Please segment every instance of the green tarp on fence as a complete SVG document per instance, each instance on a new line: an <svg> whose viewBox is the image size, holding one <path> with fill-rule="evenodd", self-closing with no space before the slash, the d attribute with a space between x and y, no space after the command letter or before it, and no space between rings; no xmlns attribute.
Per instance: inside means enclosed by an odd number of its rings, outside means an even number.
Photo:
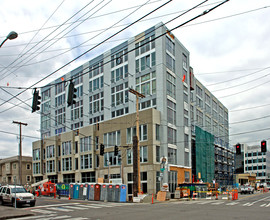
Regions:
<svg viewBox="0 0 270 220"><path fill-rule="evenodd" d="M214 136L208 132L203 130L200 128L196 126L195 130L196 138L196 167L197 177L199 172L201 173L201 179L205 182L212 182L214 178L215 170L215 157L214 140Z"/></svg>

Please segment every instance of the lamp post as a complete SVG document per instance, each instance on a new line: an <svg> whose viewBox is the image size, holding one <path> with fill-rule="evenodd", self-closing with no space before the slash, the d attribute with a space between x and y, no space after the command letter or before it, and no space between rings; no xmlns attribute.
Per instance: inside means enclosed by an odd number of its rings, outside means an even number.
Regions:
<svg viewBox="0 0 270 220"><path fill-rule="evenodd" d="M1 48L4 43L9 39L10 40L12 40L18 37L18 34L16 32L12 31L7 35L7 36L5 40L1 43L0 48Z"/></svg>

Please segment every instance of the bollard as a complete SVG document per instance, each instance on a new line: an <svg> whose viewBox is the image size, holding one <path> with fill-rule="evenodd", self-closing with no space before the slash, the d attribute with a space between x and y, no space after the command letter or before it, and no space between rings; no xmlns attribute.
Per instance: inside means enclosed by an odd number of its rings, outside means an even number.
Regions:
<svg viewBox="0 0 270 220"><path fill-rule="evenodd" d="M154 204L154 200L153 195L152 193L152 204Z"/></svg>

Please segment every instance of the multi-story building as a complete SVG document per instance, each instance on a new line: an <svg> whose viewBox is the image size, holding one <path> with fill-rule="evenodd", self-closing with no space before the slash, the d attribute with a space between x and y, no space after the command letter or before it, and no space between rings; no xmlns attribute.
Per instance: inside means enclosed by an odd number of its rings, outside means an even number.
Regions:
<svg viewBox="0 0 270 220"><path fill-rule="evenodd" d="M66 182L75 181L93 181L100 177L107 177L110 171L110 177L120 177L120 163L123 168L122 176L126 183L132 183L132 168L128 166L132 161L132 150L123 148L123 146L130 146L132 137L135 133L136 96L128 91L131 87L146 97L139 99L140 121L140 137L142 172L141 178L143 190L152 193L160 187L160 181L169 183L171 191L180 178L176 168L183 169L184 181L191 181L190 171L191 167L191 139L192 135L191 122L196 117L201 120L197 107L190 103L193 78L189 65L189 52L171 32L161 22L155 26L102 54L51 83L42 89L41 118L41 141L33 143L33 171L36 182L46 175L53 179ZM76 103L68 108L66 102L68 90L66 83L71 80L74 82L77 93ZM216 113L222 115L227 120L228 116L220 102L216 102ZM169 165L164 171L160 171L160 160L165 156ZM100 160L99 149L101 143L105 145L106 153ZM115 157L112 150L114 145L120 146L121 154ZM213 115L209 114L214 133L214 126L218 127L212 119ZM228 135L225 129L221 128L224 136ZM207 114L202 113L203 120L208 121L204 118ZM218 106L222 106L222 112L219 112ZM201 102L205 102L202 96ZM168 169L170 165L175 167Z"/></svg>
<svg viewBox="0 0 270 220"><path fill-rule="evenodd" d="M256 180L260 182L261 183L269 183L270 181L270 153L268 152L261 152L261 146L257 145L253 146L245 146L244 151L244 172L247 173L255 173L256 175Z"/></svg>
<svg viewBox="0 0 270 220"><path fill-rule="evenodd" d="M20 163L19 156L15 156L13 157L6 158L0 160L0 183L5 184L22 184L20 185L30 184L33 182L32 175L32 157L26 156L22 156L22 162L21 160L22 168L21 166L22 171L22 175L21 180L22 178L22 183L20 183L20 177L19 167Z"/></svg>
<svg viewBox="0 0 270 220"><path fill-rule="evenodd" d="M221 185L232 185L233 181L233 166L234 162L233 151L229 145L229 134L228 113L228 109L201 83L195 78L194 83L191 87L191 102L190 109L191 113L192 135L193 135L192 142L192 174L197 178L201 179L206 182L211 182L214 180Z"/></svg>

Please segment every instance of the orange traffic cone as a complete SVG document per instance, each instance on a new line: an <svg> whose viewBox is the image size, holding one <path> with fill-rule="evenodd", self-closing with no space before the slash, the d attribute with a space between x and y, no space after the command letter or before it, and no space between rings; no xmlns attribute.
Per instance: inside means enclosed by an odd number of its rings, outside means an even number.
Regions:
<svg viewBox="0 0 270 220"><path fill-rule="evenodd" d="M69 193L69 197L68 200L71 200L70 195Z"/></svg>

